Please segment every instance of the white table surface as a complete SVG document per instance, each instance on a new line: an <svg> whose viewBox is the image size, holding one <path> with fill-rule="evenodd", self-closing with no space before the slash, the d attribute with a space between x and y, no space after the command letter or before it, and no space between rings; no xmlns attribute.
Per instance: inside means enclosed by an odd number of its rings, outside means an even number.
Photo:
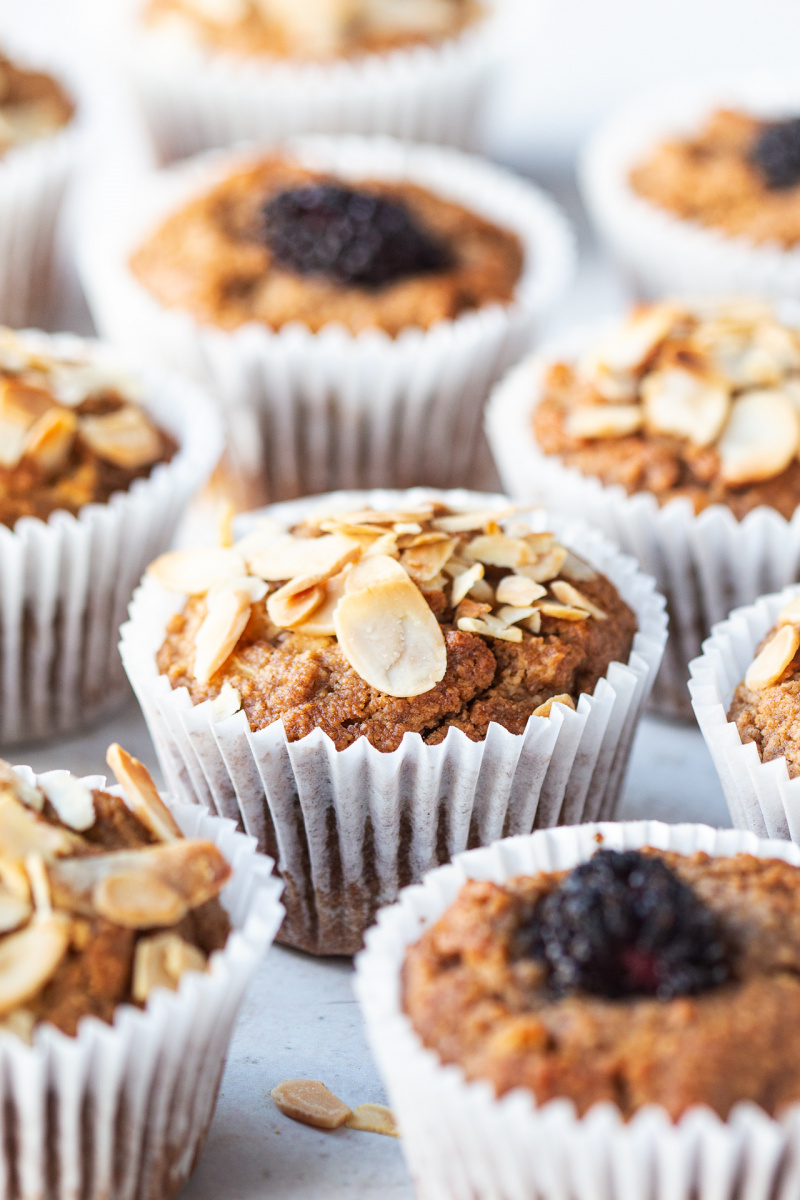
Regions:
<svg viewBox="0 0 800 1200"><path fill-rule="evenodd" d="M319 960L275 946L262 966L247 996L232 1044L216 1114L196 1172L183 1194L183 1200L260 1200L276 1196L284 1200L406 1200L414 1195L398 1140L344 1129L328 1134L294 1123L280 1114L268 1095L273 1086L287 1077L320 1078L349 1105L386 1100L365 1042L359 1011L352 994L352 969L348 960ZM703 821L720 826L730 824L721 789L699 731L692 726L646 717L638 731L618 817ZM100 728L77 738L44 746L18 747L6 752L15 762L28 763L38 771L65 767L77 774L105 773L105 747L116 739L157 772L152 744L133 697L126 708ZM620 280L595 249L583 224L570 181L546 180L580 225L583 258L577 286L553 321L554 331L622 307L628 298Z"/></svg>

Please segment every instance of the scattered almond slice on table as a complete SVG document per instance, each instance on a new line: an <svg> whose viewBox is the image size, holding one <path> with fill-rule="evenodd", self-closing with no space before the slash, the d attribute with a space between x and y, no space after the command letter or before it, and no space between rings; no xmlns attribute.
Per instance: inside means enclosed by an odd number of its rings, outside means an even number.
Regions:
<svg viewBox="0 0 800 1200"><path fill-rule="evenodd" d="M399 1137L392 1111L384 1105L368 1103L357 1106L352 1110L337 1097L320 1080L287 1079L271 1090L270 1095L281 1112L291 1119L318 1129L330 1131L345 1126L360 1131L377 1133L394 1137Z"/></svg>

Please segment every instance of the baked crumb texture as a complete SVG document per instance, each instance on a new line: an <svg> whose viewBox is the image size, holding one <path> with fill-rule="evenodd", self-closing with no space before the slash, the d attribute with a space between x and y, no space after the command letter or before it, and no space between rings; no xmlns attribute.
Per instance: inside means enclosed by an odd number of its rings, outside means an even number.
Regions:
<svg viewBox="0 0 800 1200"><path fill-rule="evenodd" d="M290 742L321 728L341 751L363 736L379 751L395 751L406 732L418 732L427 744L442 743L450 727L462 730L473 742L485 738L492 721L519 735L532 715L548 716L555 698L573 708L582 692L591 693L612 661L627 661L636 627L635 617L609 580L569 553L551 533L534 533L512 510L459 514L433 502L394 512L319 513L289 534L269 519L232 548L170 554L158 559L149 571L163 586L192 596L170 623L157 662L173 688L186 687L194 704L213 699L218 719L243 709L254 732L280 719Z"/></svg>
<svg viewBox="0 0 800 1200"><path fill-rule="evenodd" d="M339 323L352 333L376 327L394 337L410 326L425 328L492 303L510 303L522 268L523 252L518 238L466 209L413 184L370 181L357 184L360 191L400 202L419 226L448 249L448 266L439 271L407 276L379 288L354 287L320 275L304 275L277 265L267 243L264 208L268 201L283 191L316 182L338 182L280 159L268 159L235 172L170 216L133 254L129 263L134 276L163 307L185 310L201 323L231 330L254 321L276 330L295 320L316 332L329 323Z"/></svg>
<svg viewBox="0 0 800 1200"><path fill-rule="evenodd" d="M665 1000L642 996L611 1000L579 992L556 998L548 987L544 964L521 950L529 942L518 933L535 925L537 903L557 886L567 873L547 873L513 879L504 885L474 881L466 884L453 904L408 952L404 969L404 1007L421 1039L446 1063L459 1063L469 1080L487 1079L500 1096L519 1086L532 1090L539 1104L561 1097L571 1100L581 1115L597 1102L612 1101L627 1118L647 1103L662 1105L675 1120L691 1106L705 1103L725 1119L738 1101L751 1100L773 1115L800 1098L800 1035L795 1017L800 999L800 871L783 861L741 855L714 859L702 853L686 856L654 850L716 915L733 967L730 981L700 994Z"/></svg>
<svg viewBox="0 0 800 1200"><path fill-rule="evenodd" d="M52 135L68 124L74 114L74 106L69 96L57 81L47 74L21 68L0 52L0 157L11 148Z"/></svg>
<svg viewBox="0 0 800 1200"><path fill-rule="evenodd" d="M790 778L800 775L800 600L792 600L779 612L776 625L762 641L743 681L736 687L727 720L734 722L743 743L755 743L762 762L785 757Z"/></svg>
<svg viewBox="0 0 800 1200"><path fill-rule="evenodd" d="M668 140L659 145L630 172L630 184L638 195L676 216L758 244L773 243L788 249L800 242L800 182L788 187L775 187L759 168L754 153L759 136L769 123L743 111L721 110L712 114L704 126L693 136Z"/></svg>
<svg viewBox="0 0 800 1200"><path fill-rule="evenodd" d="M800 333L781 323L769 307L755 301L730 301L687 305L668 302L636 308L626 322L595 343L577 363L556 362L548 369L532 419L535 438L543 451L607 485L620 485L630 494L649 491L662 505L675 498L687 498L698 513L711 504L725 504L738 520L762 504L791 519L800 498Z"/></svg>
<svg viewBox="0 0 800 1200"><path fill-rule="evenodd" d="M262 56L321 61L373 52L382 52L422 43L436 43L458 34L482 15L483 7L474 0L301 0L213 0L149 0L143 14L146 25L156 28L170 24L210 48L239 56Z"/></svg>
<svg viewBox="0 0 800 1200"><path fill-rule="evenodd" d="M137 402L140 390L137 382L88 353L81 355L44 354L11 330L0 328L0 522L11 528L23 516L45 519L59 509L76 515L86 503L106 503L114 492L127 490L134 480L148 476L157 463L169 461L178 448L171 436L156 426Z"/></svg>
<svg viewBox="0 0 800 1200"><path fill-rule="evenodd" d="M82 1017L91 1016L110 1023L119 1004L144 1005L155 986L176 990L184 970L205 970L209 953L224 946L231 925L217 897L230 874L229 865L212 843L183 838L142 765L115 745L108 756L124 786L126 801L99 789L91 790L67 773L53 773L40 788L29 785L0 759L0 1029L29 1040L36 1025L46 1022L73 1036Z"/></svg>

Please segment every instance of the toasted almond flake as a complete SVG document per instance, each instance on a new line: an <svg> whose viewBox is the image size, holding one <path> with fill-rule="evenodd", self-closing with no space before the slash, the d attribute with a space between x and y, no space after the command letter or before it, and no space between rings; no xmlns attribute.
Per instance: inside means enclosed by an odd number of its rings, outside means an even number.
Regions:
<svg viewBox="0 0 800 1200"><path fill-rule="evenodd" d="M412 579L418 582L428 582L440 573L446 562L451 556L456 545L455 540L450 539L445 541L423 544L402 551L400 561Z"/></svg>
<svg viewBox="0 0 800 1200"><path fill-rule="evenodd" d="M66 771L55 771L41 777L40 785L62 823L77 831L88 830L95 822L95 810L92 792L79 780Z"/></svg>
<svg viewBox="0 0 800 1200"><path fill-rule="evenodd" d="M371 525L376 524L391 527L399 523L403 524L412 523L416 524L429 520L433 514L433 505L421 505L407 510L377 510L369 509L356 512L341 513L341 517L350 523Z"/></svg>
<svg viewBox="0 0 800 1200"><path fill-rule="evenodd" d="M218 539L219 545L223 548L231 548L234 543L234 538L233 523L236 510L232 502L228 500L223 502L218 518Z"/></svg>
<svg viewBox="0 0 800 1200"><path fill-rule="evenodd" d="M328 636L335 637L334 613L339 601L345 592L348 572L356 568L346 567L344 570L326 581L324 598L322 604L314 611L309 619L301 625L296 627L297 632L311 637Z"/></svg>
<svg viewBox="0 0 800 1200"><path fill-rule="evenodd" d="M215 585L226 580L246 576L245 558L235 550L218 546L193 550L168 552L151 563L146 573L169 591L191 595L203 594Z"/></svg>
<svg viewBox="0 0 800 1200"><path fill-rule="evenodd" d="M517 626L507 627L498 622L495 626L488 624L485 618L463 618L458 621L457 628L463 632L467 632L513 642L520 642L522 638L522 632Z"/></svg>
<svg viewBox="0 0 800 1200"><path fill-rule="evenodd" d="M0 941L0 1015L4 1015L36 996L56 972L69 946L70 932L70 921L64 914L51 912L33 920L25 929L8 935Z"/></svg>
<svg viewBox="0 0 800 1200"><path fill-rule="evenodd" d="M40 789L28 783L19 772L14 770L5 760L0 759L0 788L9 788L12 792L23 804L37 812L41 812L44 802L44 794Z"/></svg>
<svg viewBox="0 0 800 1200"><path fill-rule="evenodd" d="M216 722L223 722L240 711L242 706L240 692L227 680L223 685L218 696L210 702Z"/></svg>
<svg viewBox="0 0 800 1200"><path fill-rule="evenodd" d="M780 610L778 614L776 623L779 627L785 624L800 624L800 596L791 601Z"/></svg>
<svg viewBox="0 0 800 1200"><path fill-rule="evenodd" d="M26 428L13 422L0 414L0 467L13 468L17 466L22 459L26 436Z"/></svg>
<svg viewBox="0 0 800 1200"><path fill-rule="evenodd" d="M63 829L37 818L34 813L24 806L10 790L0 791L0 844L4 858L22 863L29 853L40 853L49 862L62 855L72 854L81 843L76 840L76 836Z"/></svg>
<svg viewBox="0 0 800 1200"><path fill-rule="evenodd" d="M491 566L514 568L531 562L533 557L528 543L523 539L510 538L505 535L489 534L475 537L463 549L464 557L472 561L477 561Z"/></svg>
<svg viewBox="0 0 800 1200"><path fill-rule="evenodd" d="M503 508L488 509L455 514L434 518L432 522L435 529L447 533L457 533L483 530L488 521L500 522L519 511L518 506L510 505Z"/></svg>
<svg viewBox="0 0 800 1200"><path fill-rule="evenodd" d="M555 578L560 574L567 557L567 552L565 548L556 544L550 552L541 556L533 563L519 567L517 572L536 582L545 583Z"/></svg>
<svg viewBox="0 0 800 1200"><path fill-rule="evenodd" d="M469 590L469 596L477 601L491 604L494 603L494 593L492 587L484 578L480 578L473 583Z"/></svg>
<svg viewBox="0 0 800 1200"><path fill-rule="evenodd" d="M187 942L173 931L138 939L134 959L132 992L134 999L140 1003L145 1003L154 989L159 986L176 991L184 971L191 970L202 972L206 969L206 958L199 948Z"/></svg>
<svg viewBox="0 0 800 1200"><path fill-rule="evenodd" d="M398 536L407 535L417 535L422 533L422 526L416 522L396 522L393 527L393 533Z"/></svg>
<svg viewBox="0 0 800 1200"><path fill-rule="evenodd" d="M429 580L417 582L421 591L427 595L434 591L446 591L450 583L449 579L443 572L439 572Z"/></svg>
<svg viewBox="0 0 800 1200"><path fill-rule="evenodd" d="M195 679L202 684L207 683L224 664L232 653L248 622L252 607L249 594L242 591L221 591L209 599L207 613L196 633L194 669Z"/></svg>
<svg viewBox="0 0 800 1200"><path fill-rule="evenodd" d="M508 605L526 607L534 601L546 595L546 590L543 586L524 576L512 574L501 579L495 589L495 595L498 603Z"/></svg>
<svg viewBox="0 0 800 1200"><path fill-rule="evenodd" d="M100 416L83 416L79 418L79 429L82 438L98 456L122 468L134 470L155 462L162 454L162 443L160 435L141 409L129 405L115 412Z"/></svg>
<svg viewBox="0 0 800 1200"><path fill-rule="evenodd" d="M461 572L454 578L451 589L451 603L455 608L463 598L467 596L476 583L482 580L485 572L483 564L479 562Z"/></svg>
<svg viewBox="0 0 800 1200"><path fill-rule="evenodd" d="M188 911L188 907L181 893L164 880L142 871L128 870L102 878L95 886L92 897L94 908L100 915L115 924L136 929L173 925L181 921Z"/></svg>
<svg viewBox="0 0 800 1200"><path fill-rule="evenodd" d="M325 597L325 587L320 585L313 585L301 591L295 591L287 595L286 588L292 586L291 582L270 595L267 601L267 611L271 621L280 628L294 628L303 624L321 605Z"/></svg>
<svg viewBox="0 0 800 1200"><path fill-rule="evenodd" d="M643 418L641 409L636 405L597 404L574 407L568 412L564 421L564 431L570 437L578 439L591 439L625 437L641 429Z"/></svg>
<svg viewBox="0 0 800 1200"><path fill-rule="evenodd" d="M35 462L46 478L50 478L64 468L71 452L77 428L77 419L72 411L54 407L37 420L27 433L22 454Z"/></svg>
<svg viewBox="0 0 800 1200"><path fill-rule="evenodd" d="M316 1128L331 1130L344 1125L352 1111L319 1080L289 1079L282 1082L270 1091L270 1095L281 1112L291 1119Z"/></svg>
<svg viewBox="0 0 800 1200"><path fill-rule="evenodd" d="M535 635L538 635L541 631L541 614L536 610L530 617L522 621L521 624L525 629Z"/></svg>
<svg viewBox="0 0 800 1200"><path fill-rule="evenodd" d="M340 648L354 670L366 682L385 694L400 697L420 695L430 690L443 678L447 665L447 654L443 633L434 615L417 587L406 577L402 579L386 579L368 587L346 593L340 600L333 616Z"/></svg>
<svg viewBox="0 0 800 1200"><path fill-rule="evenodd" d="M6 377L0 381L0 416L25 429L29 429L35 422L56 406L52 395L46 389L24 383L18 379Z"/></svg>
<svg viewBox="0 0 800 1200"><path fill-rule="evenodd" d="M538 611L543 615L558 619L573 621L578 621L588 619L589 615L588 611L584 609L571 606L546 601L541 603L537 604Z"/></svg>
<svg viewBox="0 0 800 1200"><path fill-rule="evenodd" d="M346 1127L356 1130L375 1133L396 1138L400 1137L392 1111L386 1105L366 1103L355 1107L345 1122Z"/></svg>
<svg viewBox="0 0 800 1200"><path fill-rule="evenodd" d="M30 885L28 875L21 862L0 857L0 882L3 891L27 903L31 902Z"/></svg>
<svg viewBox="0 0 800 1200"><path fill-rule="evenodd" d="M147 768L137 759L124 750L117 742L108 747L106 761L122 789L127 805L149 831L161 842L170 842L183 837L182 832L164 803Z"/></svg>
<svg viewBox="0 0 800 1200"><path fill-rule="evenodd" d="M603 367L614 374L638 371L657 347L666 339L682 315L677 306L670 304L645 305L594 344L581 365L581 373L592 380L598 367Z"/></svg>
<svg viewBox="0 0 800 1200"><path fill-rule="evenodd" d="M568 694L561 694L552 697L539 706L533 711L532 715L540 717L550 717L553 704L560 703L575 711L575 705L572 697Z"/></svg>
<svg viewBox="0 0 800 1200"><path fill-rule="evenodd" d="M751 664L746 673L744 683L750 689L756 691L765 689L778 681L792 662L800 645L800 632L794 625L786 624L781 627L763 648Z"/></svg>
<svg viewBox="0 0 800 1200"><path fill-rule="evenodd" d="M385 555L372 555L363 558L352 566L346 574L344 580L344 590L346 594L369 588L378 583L394 580L402 582L408 582L408 574L404 567L395 559Z"/></svg>
<svg viewBox="0 0 800 1200"><path fill-rule="evenodd" d="M397 538L393 533L386 533L375 539L362 552L364 557L383 555L396 558L399 552Z"/></svg>
<svg viewBox="0 0 800 1200"><path fill-rule="evenodd" d="M561 568L561 573L573 582L588 582L597 578L597 572L588 564L573 554L568 550L566 556Z"/></svg>
<svg viewBox="0 0 800 1200"><path fill-rule="evenodd" d="M361 556L361 546L358 540L337 534L324 534L317 538L301 538L285 533L276 537L261 549L247 555L248 567L252 573L269 582L289 580L299 576L316 576L323 579L339 572L346 563L354 561Z"/></svg>
<svg viewBox="0 0 800 1200"><path fill-rule="evenodd" d="M208 603L224 592L240 593L247 596L251 605L262 601L269 591L269 585L264 581L253 576L245 575L224 580L212 586L207 593Z"/></svg>
<svg viewBox="0 0 800 1200"><path fill-rule="evenodd" d="M540 531L538 532L528 532L524 535L524 539L531 548L533 553L537 558L550 553L555 548L557 544L555 536L552 532L546 531Z"/></svg>
<svg viewBox="0 0 800 1200"><path fill-rule="evenodd" d="M425 532L418 535L407 535L398 539L398 549L409 549L423 545L430 545L443 542L450 540L444 532Z"/></svg>
<svg viewBox="0 0 800 1200"><path fill-rule="evenodd" d="M464 597L456 607L454 619L456 623L463 618L481 618L483 614L491 611L491 606L487 603L483 603L477 602L468 597Z"/></svg>
<svg viewBox="0 0 800 1200"><path fill-rule="evenodd" d="M321 532L340 534L357 539L362 538L372 540L385 535L380 525L354 524L330 518L332 519L320 521L318 527Z"/></svg>
<svg viewBox="0 0 800 1200"><path fill-rule="evenodd" d="M285 527L273 518L264 517L257 520L250 532L235 542L233 548L244 561L252 553L262 550L272 542L276 537L283 536L286 532Z"/></svg>
<svg viewBox="0 0 800 1200"><path fill-rule="evenodd" d="M30 902L6 891L3 888L0 892L0 933L5 934L13 931L27 923L33 913L33 909Z"/></svg>
<svg viewBox="0 0 800 1200"><path fill-rule="evenodd" d="M517 606L505 605L500 608L496 614L498 620L508 627L519 623L531 617L537 610L529 606Z"/></svg>
<svg viewBox="0 0 800 1200"><path fill-rule="evenodd" d="M590 600L581 592L571 584L561 580L555 580L550 585L550 589L560 602L569 606L586 610L590 615L599 620L607 620L607 614Z"/></svg>
<svg viewBox="0 0 800 1200"><path fill-rule="evenodd" d="M650 373L642 383L643 410L647 427L657 432L689 439L694 444L700 446L710 445L718 438L730 411L729 387L718 380L706 378L692 371L677 366Z"/></svg>
<svg viewBox="0 0 800 1200"><path fill-rule="evenodd" d="M800 417L790 399L778 390L747 392L734 401L729 420L717 445L722 477L725 482L734 486L771 478L781 473L789 464L800 446Z"/></svg>

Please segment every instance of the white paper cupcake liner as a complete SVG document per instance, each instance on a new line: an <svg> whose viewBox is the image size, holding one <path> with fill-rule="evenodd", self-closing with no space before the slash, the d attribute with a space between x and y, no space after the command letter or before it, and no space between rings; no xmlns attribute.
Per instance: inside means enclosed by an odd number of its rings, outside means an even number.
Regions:
<svg viewBox="0 0 800 1200"><path fill-rule="evenodd" d="M532 518L533 528L553 529L564 542L608 577L637 615L638 628L627 664L613 663L590 697L583 693L574 712L558 704L550 718L531 717L522 736L493 723L484 742L474 742L452 727L441 745L427 746L418 733L407 733L397 751L382 754L362 738L339 753L321 729L288 743L280 720L253 734L243 712L217 722L210 701L193 707L186 688L173 690L154 659L165 635L166 623L185 601L147 578L134 598L120 644L123 662L140 703L171 789L241 823L277 861L286 885L287 918L279 939L317 953L354 953L377 908L395 897L400 887L472 844L486 844L500 835L595 818L613 812L637 723L659 665L666 634L663 601L632 560L619 554L601 535L583 525L537 511ZM502 505L502 497L422 489L410 492L340 493L341 507L390 507L435 496L456 507ZM281 522L294 523L318 505L318 498L270 507L269 513Z"/></svg>
<svg viewBox="0 0 800 1200"><path fill-rule="evenodd" d="M179 520L194 493L208 477L222 452L222 427L214 406L201 391L181 380L156 372L136 371L144 386L144 405L159 424L176 438L180 448L169 463L158 465L148 478L135 481L128 491L114 494L108 504L88 504L76 516L58 510L46 521L24 517L11 529L0 524L0 741L2 745L65 734L104 715L128 693L117 651L117 635L135 586L147 564L169 545ZM69 335L49 336L28 330L23 336L43 353L80 353L93 344Z"/></svg>
<svg viewBox="0 0 800 1200"><path fill-rule="evenodd" d="M0 1033L0 1105L3 1152L0 1156L0 1193L18 1200L146 1200L168 1200L180 1190L194 1167L212 1117L232 1030L245 991L283 918L280 881L272 874L273 861L256 854L254 841L237 833L231 823L208 815L196 806L165 799L185 835L214 841L234 871L220 898L234 926L225 948L212 954L207 972L187 972L176 992L157 988L143 1010L127 1004L117 1009L112 1026L92 1017L83 1018L74 1038L45 1023L36 1028L31 1046L8 1033ZM88 787L105 787L103 777L87 777ZM32 783L36 778L28 768L21 768Z"/></svg>
<svg viewBox="0 0 800 1200"><path fill-rule="evenodd" d="M227 415L230 447L240 470L272 501L335 488L414 485L450 486L476 480L472 469L481 444L481 409L493 381L527 349L569 282L575 263L574 237L556 205L536 188L495 167L450 149L405 146L387 139L305 138L288 143L287 151L305 164L350 178L409 179L517 232L525 246L525 265L512 303L490 305L426 329L410 328L395 339L376 329L353 335L334 323L316 334L295 323L276 332L252 322L231 333L197 323L187 312L163 309L135 279L127 266L129 255L159 220L254 155L213 154L131 184L126 199L87 210L80 254L83 278L97 325L108 338L140 356L144 350L212 387Z"/></svg>
<svg viewBox="0 0 800 1200"><path fill-rule="evenodd" d="M600 128L585 150L579 172L583 198L592 220L622 267L629 273L643 295L748 293L775 298L800 296L800 248L788 250L776 243L758 244L676 216L636 194L628 182L630 170L663 140L696 133L716 108L740 108L773 119L800 114L800 87L796 81L761 77L716 79L694 87L682 86L637 99Z"/></svg>
<svg viewBox="0 0 800 1200"><path fill-rule="evenodd" d="M787 602L800 594L800 586L794 584L775 594L761 596L754 604L734 610L727 619L715 625L702 647L703 654L690 663L691 679L689 685L694 711L721 781L732 820L736 827L751 830L759 836L789 839L800 844L800 778L790 779L785 756L762 764L755 742L743 744L736 726L727 716L734 692L754 658L758 645L776 622L778 612Z"/></svg>
<svg viewBox="0 0 800 1200"><path fill-rule="evenodd" d="M177 30L147 30L135 20L127 49L130 78L161 162L246 140L271 141L305 133L387 135L407 140L473 147L483 102L500 59L503 37L502 0L494 0L485 19L437 45L424 45L321 63L237 57L208 49Z"/></svg>
<svg viewBox="0 0 800 1200"><path fill-rule="evenodd" d="M738 522L728 507L716 503L697 516L686 498L673 499L661 507L650 493L627 494L620 485L610 486L563 465L557 457L543 454L534 437L532 419L548 364L563 359L570 360L601 336L607 326L595 326L575 332L544 347L540 353L519 364L496 388L486 409L486 431L504 489L516 499L539 502L569 513L586 516L656 579L657 588L666 596L670 622L670 634L662 667L653 692L653 706L667 715L692 716L687 687L689 661L700 653L703 636L737 604L751 603L758 595L786 585L800 575L800 508L789 522L774 510L760 506Z"/></svg>
<svg viewBox="0 0 800 1200"><path fill-rule="evenodd" d="M459 1066L442 1064L435 1053L424 1048L402 1008L402 969L406 950L449 906L468 877L502 882L520 874L568 869L595 853L599 833L606 848L631 849L646 845L687 854L701 850L715 857L743 852L800 863L800 850L784 842L759 841L753 834L689 824L675 826L649 821L593 824L538 832L465 853L452 864L430 873L421 886L404 889L397 904L379 914L377 926L367 933L366 950L357 958L356 991L366 1023L366 1032L402 1134L402 1145L420 1200L464 1200L475 1197L497 1200L705 1200L771 1200L796 1195L800 1154L800 1105L794 1105L777 1121L751 1102L738 1104L725 1122L706 1106L692 1107L674 1124L661 1106L647 1105L626 1123L615 1104L596 1104L582 1118L566 1098L537 1106L532 1093L520 1088L497 1100L489 1082L468 1082Z"/></svg>

